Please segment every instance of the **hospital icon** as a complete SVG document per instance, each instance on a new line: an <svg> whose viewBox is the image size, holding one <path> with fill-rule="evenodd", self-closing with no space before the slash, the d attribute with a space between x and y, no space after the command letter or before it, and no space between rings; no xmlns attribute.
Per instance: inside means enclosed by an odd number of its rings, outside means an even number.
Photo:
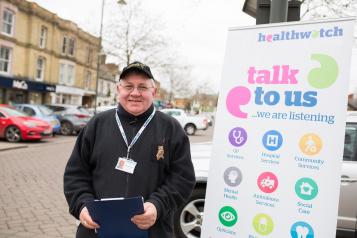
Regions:
<svg viewBox="0 0 357 238"><path fill-rule="evenodd" d="M322 147L322 142L321 138L317 135L313 133L308 133L301 137L299 144L300 149L304 154L312 156L317 154L321 151Z"/></svg>
<svg viewBox="0 0 357 238"><path fill-rule="evenodd" d="M298 180L295 185L295 191L298 197L304 200L311 200L315 198L317 196L318 192L318 186L314 180L310 178L302 178Z"/></svg>
<svg viewBox="0 0 357 238"><path fill-rule="evenodd" d="M234 166L227 168L224 173L224 180L226 184L232 187L236 187L237 186L241 183L242 179L242 174L240 170L236 167L232 167Z"/></svg>
<svg viewBox="0 0 357 238"><path fill-rule="evenodd" d="M293 224L290 230L291 236L293 238L314 238L314 233L313 229L309 224L305 222L300 221Z"/></svg>
<svg viewBox="0 0 357 238"><path fill-rule="evenodd" d="M229 134L229 140L232 145L236 147L240 147L244 145L246 143L247 139L247 133L245 129L240 127L236 127L231 130Z"/></svg>
<svg viewBox="0 0 357 238"><path fill-rule="evenodd" d="M283 138L281 134L277 131L275 130L271 130L267 132L266 132L263 137L262 142L264 146L267 150L274 151L278 150L281 146L283 142Z"/></svg>

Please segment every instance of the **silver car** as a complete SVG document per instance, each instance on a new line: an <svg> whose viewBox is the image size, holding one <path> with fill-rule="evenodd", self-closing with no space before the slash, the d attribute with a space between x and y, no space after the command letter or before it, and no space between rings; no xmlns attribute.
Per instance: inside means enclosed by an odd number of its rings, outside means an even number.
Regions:
<svg viewBox="0 0 357 238"><path fill-rule="evenodd" d="M341 178L340 195L338 216L337 229L337 238L357 238L357 152L357 115L350 114L348 117L345 132L345 142ZM176 213L174 222L175 228L175 238L196 238L200 237L204 206L206 185L209 166L209 161L211 157L211 142L191 145L191 153L196 174L197 183L194 191L188 202Z"/></svg>

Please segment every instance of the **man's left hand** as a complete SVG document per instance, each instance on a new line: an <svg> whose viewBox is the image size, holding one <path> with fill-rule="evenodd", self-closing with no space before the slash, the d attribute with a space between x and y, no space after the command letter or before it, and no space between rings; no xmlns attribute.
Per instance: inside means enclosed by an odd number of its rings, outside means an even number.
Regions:
<svg viewBox="0 0 357 238"><path fill-rule="evenodd" d="M146 230L147 229L148 229L155 224L157 217L157 210L153 203L147 202L145 202L144 205L144 212L143 214L134 216L131 220L132 222L138 226L138 228Z"/></svg>

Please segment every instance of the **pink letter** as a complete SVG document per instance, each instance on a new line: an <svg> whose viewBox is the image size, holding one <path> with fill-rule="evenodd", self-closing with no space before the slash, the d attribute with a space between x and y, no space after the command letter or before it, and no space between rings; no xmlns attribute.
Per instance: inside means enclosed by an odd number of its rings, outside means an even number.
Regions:
<svg viewBox="0 0 357 238"><path fill-rule="evenodd" d="M226 101L226 105L227 109L233 116L241 118L247 118L247 113L241 111L240 107L241 105L245 105L249 103L251 97L250 90L247 88L242 86L238 86L230 90L227 96Z"/></svg>

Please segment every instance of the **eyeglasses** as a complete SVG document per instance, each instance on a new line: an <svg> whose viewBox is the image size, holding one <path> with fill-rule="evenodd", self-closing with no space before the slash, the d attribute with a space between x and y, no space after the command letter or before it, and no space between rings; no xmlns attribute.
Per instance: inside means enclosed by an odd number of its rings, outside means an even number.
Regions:
<svg viewBox="0 0 357 238"><path fill-rule="evenodd" d="M128 85L118 84L125 89L125 91L129 92L129 93L133 92L135 88L141 93L149 91L151 88L155 88L154 87L150 87L142 85L140 85L136 87L132 85Z"/></svg>

